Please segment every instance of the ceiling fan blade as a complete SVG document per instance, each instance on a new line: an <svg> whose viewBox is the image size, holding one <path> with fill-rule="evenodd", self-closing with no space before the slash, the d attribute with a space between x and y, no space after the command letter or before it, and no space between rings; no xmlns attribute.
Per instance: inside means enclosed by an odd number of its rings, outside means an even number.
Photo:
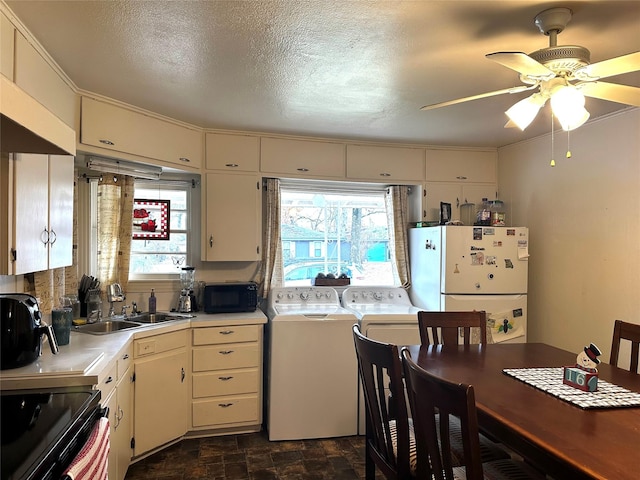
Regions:
<svg viewBox="0 0 640 480"><path fill-rule="evenodd" d="M582 67L575 72L574 76L581 80L595 80L612 76L640 70L640 52L633 53L613 58Z"/></svg>
<svg viewBox="0 0 640 480"><path fill-rule="evenodd" d="M631 86L602 82L586 82L577 85L582 93L586 96L597 98L614 102L640 107L640 88Z"/></svg>
<svg viewBox="0 0 640 480"><path fill-rule="evenodd" d="M517 93L535 88L537 85L528 86L520 86L494 91L485 93L467 97L457 99L434 104L428 105L421 107L421 110L429 110L442 107L475 100L488 97L495 96L508 93Z"/></svg>
<svg viewBox="0 0 640 480"><path fill-rule="evenodd" d="M526 54L521 52L496 52L485 55L487 58L528 77L532 77L542 79L550 79L556 77L555 73L543 65Z"/></svg>

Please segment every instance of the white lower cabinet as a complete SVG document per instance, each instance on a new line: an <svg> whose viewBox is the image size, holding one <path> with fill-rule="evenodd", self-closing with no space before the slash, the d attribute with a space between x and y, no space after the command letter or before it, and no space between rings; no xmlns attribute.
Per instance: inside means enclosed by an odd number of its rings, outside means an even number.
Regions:
<svg viewBox="0 0 640 480"><path fill-rule="evenodd" d="M134 387L135 404L134 409L134 456L138 456L183 436L187 432L188 398L188 370L187 337L189 329L140 339L134 341L135 376Z"/></svg>
<svg viewBox="0 0 640 480"><path fill-rule="evenodd" d="M101 403L109 409L110 437L109 468L108 472L109 480L123 480L131 461L132 453L131 443L133 428L133 395L132 382L133 370L131 349L127 348L118 358L109 369L99 385L102 397Z"/></svg>
<svg viewBox="0 0 640 480"><path fill-rule="evenodd" d="M259 431L262 421L262 325L244 325L197 328L193 329L192 358L192 370L191 421L193 430L232 428L239 428L243 431Z"/></svg>

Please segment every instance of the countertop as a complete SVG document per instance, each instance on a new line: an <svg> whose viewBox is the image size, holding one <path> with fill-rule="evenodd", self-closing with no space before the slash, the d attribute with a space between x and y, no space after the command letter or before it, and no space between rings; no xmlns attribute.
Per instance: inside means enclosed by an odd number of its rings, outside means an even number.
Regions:
<svg viewBox="0 0 640 480"><path fill-rule="evenodd" d="M221 314L210 314L198 313L195 317L153 324L104 335L94 335L72 331L69 344L59 347L58 355L53 355L46 341L43 341L42 355L32 364L19 368L0 371L0 389L5 390L40 388L77 387L98 385L101 377L116 360L121 352L125 351L134 340L161 334L193 328L200 328L224 325L229 326L266 324L267 318L261 310L252 312Z"/></svg>

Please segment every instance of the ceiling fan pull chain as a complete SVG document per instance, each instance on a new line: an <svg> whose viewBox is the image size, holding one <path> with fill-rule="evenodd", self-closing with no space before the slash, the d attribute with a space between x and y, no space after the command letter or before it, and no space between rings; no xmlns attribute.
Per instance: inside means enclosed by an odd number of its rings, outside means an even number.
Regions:
<svg viewBox="0 0 640 480"><path fill-rule="evenodd" d="M567 133L567 147L566 158L571 158L572 154L571 155L570 144L570 130L568 130Z"/></svg>
<svg viewBox="0 0 640 480"><path fill-rule="evenodd" d="M550 166L554 168L556 164L554 158L554 125L553 120L554 118L553 111L551 111L551 159Z"/></svg>

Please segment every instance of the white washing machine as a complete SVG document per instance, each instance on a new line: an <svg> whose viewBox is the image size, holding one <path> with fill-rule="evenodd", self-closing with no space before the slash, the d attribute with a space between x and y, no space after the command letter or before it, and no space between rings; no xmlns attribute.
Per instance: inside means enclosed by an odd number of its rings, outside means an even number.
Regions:
<svg viewBox="0 0 640 480"><path fill-rule="evenodd" d="M342 306L355 313L362 333L369 338L387 343L392 343L399 346L420 344L417 314L421 309L413 305L405 289L398 287L387 287L364 286L360 287L350 287L344 290L342 297ZM358 397L358 434L365 435L365 415L364 398L360 384L359 377L355 377L359 392Z"/></svg>
<svg viewBox="0 0 640 480"><path fill-rule="evenodd" d="M342 308L336 290L330 287L285 287L271 289L268 302L268 331L267 426L270 440L286 440L324 438L357 435L357 383L353 381L357 376L357 361L351 328L358 320L353 312Z"/></svg>

